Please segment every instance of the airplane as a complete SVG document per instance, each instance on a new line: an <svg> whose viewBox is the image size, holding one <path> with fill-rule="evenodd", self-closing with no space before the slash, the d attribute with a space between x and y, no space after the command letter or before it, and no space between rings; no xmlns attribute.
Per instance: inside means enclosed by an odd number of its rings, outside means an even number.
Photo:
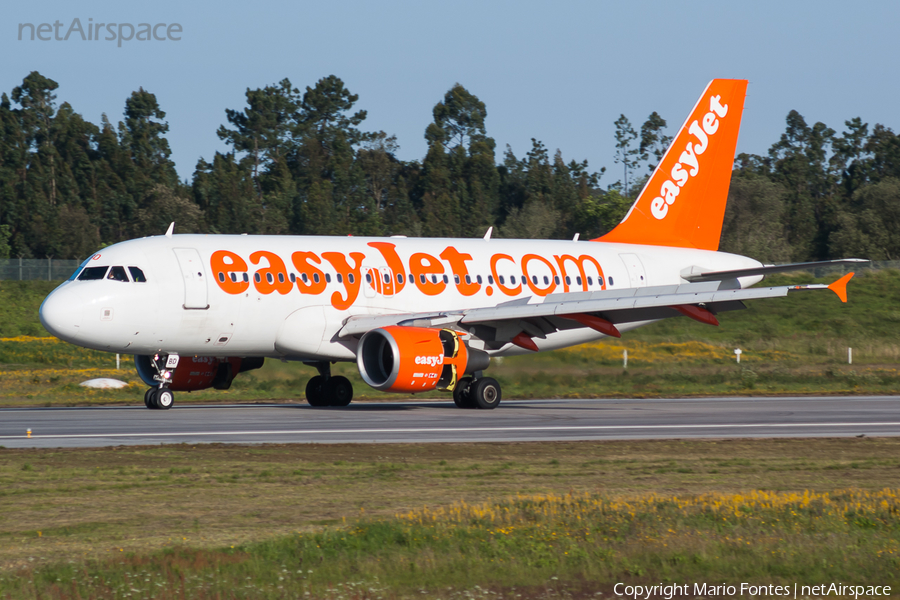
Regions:
<svg viewBox="0 0 900 600"><path fill-rule="evenodd" d="M483 239L467 239L173 234L173 223L165 234L121 242L93 254L41 303L40 321L51 334L74 345L133 356L139 377L148 385L144 404L151 409L170 409L176 391L227 389L238 374L261 367L266 358L302 362L318 369L304 390L311 406L347 406L354 392L349 379L331 373L331 365L339 361L355 362L365 384L385 392L416 393L438 389L450 392L458 408L494 409L501 402L501 384L484 374L492 358L556 349L615 336L664 318L683 316L718 326L717 314L743 308L746 300L781 297L798 290L831 289L845 302L850 273L831 284L751 288L768 274L822 265L864 262L857 259L766 266L751 258L718 251L733 162L748 81L718 78L710 82L626 216L612 231L595 240L492 240L490 228Z"/></svg>

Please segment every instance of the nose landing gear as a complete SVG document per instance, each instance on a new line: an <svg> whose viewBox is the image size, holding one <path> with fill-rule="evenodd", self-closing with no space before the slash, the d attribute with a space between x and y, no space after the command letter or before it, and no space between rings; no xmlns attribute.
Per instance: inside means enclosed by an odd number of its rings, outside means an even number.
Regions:
<svg viewBox="0 0 900 600"><path fill-rule="evenodd" d="M159 388L149 388L145 393L144 400L145 406L149 409L156 409L167 410L172 407L174 400L174 394L170 389L161 387Z"/></svg>
<svg viewBox="0 0 900 600"><path fill-rule="evenodd" d="M173 371L177 367L180 357L176 354L170 354L164 357L158 354L153 357L151 363L156 371L153 379L160 382L159 387L151 387L145 392L144 399L145 406L149 409L167 410L173 406L174 402L174 394L169 388Z"/></svg>

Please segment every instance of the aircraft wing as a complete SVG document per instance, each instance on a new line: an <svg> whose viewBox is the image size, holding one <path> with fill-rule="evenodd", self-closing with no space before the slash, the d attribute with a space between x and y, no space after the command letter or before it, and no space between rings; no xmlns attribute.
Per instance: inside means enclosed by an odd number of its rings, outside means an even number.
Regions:
<svg viewBox="0 0 900 600"><path fill-rule="evenodd" d="M848 265L857 265L871 262L865 259L844 259L774 265L765 265L758 267L725 271L707 271L699 267L693 267L682 272L681 277L690 282L720 281L748 276L754 276L803 270L821 267Z"/></svg>
<svg viewBox="0 0 900 600"><path fill-rule="evenodd" d="M417 327L459 327L486 341L504 344L511 342L530 347L529 338L542 338L555 331L587 327L608 335L620 337L616 325L685 315L705 323L718 325L715 314L745 308L742 301L785 296L794 290L831 289L846 303L846 284L854 273L850 273L830 285L816 284L740 289L732 289L734 281L715 281L677 285L547 295L542 301L530 296L490 307L474 308L452 311L356 316L347 319L338 334L340 338L360 336L373 329L393 325Z"/></svg>

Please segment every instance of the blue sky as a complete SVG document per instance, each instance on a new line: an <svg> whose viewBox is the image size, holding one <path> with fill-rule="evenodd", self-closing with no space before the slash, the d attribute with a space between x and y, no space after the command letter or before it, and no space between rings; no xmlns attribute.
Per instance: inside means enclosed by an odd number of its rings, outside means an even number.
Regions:
<svg viewBox="0 0 900 600"><path fill-rule="evenodd" d="M895 65L900 52L900 12L894 2L575 2L405 2L171 1L51 1L7 4L0 32L0 91L10 92L33 69L59 82L58 97L95 124L105 112L113 123L120 121L126 97L139 86L156 94L170 126L168 137L180 176L189 179L198 159L226 149L215 133L228 108L244 108L244 91L288 78L300 89L331 73L341 77L368 113L365 128L397 135L401 160L421 159L425 153L424 133L434 105L456 81L483 100L488 110L487 129L498 145L498 161L507 143L519 157L529 150L533 136L568 159L587 159L594 170L606 165L605 186L621 177L621 167L614 164L613 122L623 112L637 128L654 109L669 121L669 134L679 127L708 81L715 77L747 78L750 82L738 152L765 153L783 132L786 113L795 108L810 122L821 121L838 130L853 116L899 130L900 82ZM19 24L61 21L67 27L76 16L81 22L181 24L181 41L80 41L18 41Z"/></svg>

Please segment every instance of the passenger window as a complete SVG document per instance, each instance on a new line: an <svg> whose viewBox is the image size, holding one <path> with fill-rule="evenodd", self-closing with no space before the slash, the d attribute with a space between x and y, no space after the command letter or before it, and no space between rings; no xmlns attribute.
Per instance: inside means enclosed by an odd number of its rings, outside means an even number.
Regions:
<svg viewBox="0 0 900 600"><path fill-rule="evenodd" d="M517 276L513 275L511 276L510 277L510 284L512 285L516 285L516 277ZM502 279L501 282L502 284Z"/></svg>
<svg viewBox="0 0 900 600"><path fill-rule="evenodd" d="M588 285L591 286L593 285L593 280L591 276L588 276L587 279Z"/></svg>
<svg viewBox="0 0 900 600"><path fill-rule="evenodd" d="M266 277L267 281L269 284L273 284L274 283L274 279L272 273L267 273Z"/></svg>
<svg viewBox="0 0 900 600"><path fill-rule="evenodd" d="M433 274L432 275L432 283L437 285L438 281L437 275Z"/></svg>
<svg viewBox="0 0 900 600"><path fill-rule="evenodd" d="M611 276L608 277L609 285L612 286L613 286L613 277Z"/></svg>
<svg viewBox="0 0 900 600"><path fill-rule="evenodd" d="M566 285L571 285L571 279L569 275L565 276L565 281Z"/></svg>
<svg viewBox="0 0 900 600"><path fill-rule="evenodd" d="M492 275L488 275L488 283L492 285L494 284L494 281Z"/></svg>
<svg viewBox="0 0 900 600"><path fill-rule="evenodd" d="M247 283L249 283L249 277L248 273L244 272L242 276L243 281Z"/></svg>
<svg viewBox="0 0 900 600"><path fill-rule="evenodd" d="M500 284L503 285L505 284L504 276L500 275L499 274L498 279Z"/></svg>
<svg viewBox="0 0 900 600"><path fill-rule="evenodd" d="M420 274L419 279L421 284L425 284L426 282L425 276L424 274Z"/></svg>
<svg viewBox="0 0 900 600"><path fill-rule="evenodd" d="M102 267L88 267L82 270L81 274L78 276L78 280L84 281L93 280L99 280L104 278L109 267L107 265Z"/></svg>
<svg viewBox="0 0 900 600"><path fill-rule="evenodd" d="M372 282L372 277L370 273L366 273L366 274L365 278L367 283L371 284Z"/></svg>
<svg viewBox="0 0 900 600"><path fill-rule="evenodd" d="M350 284L354 284L355 282L355 278L354 274L350 273L347 277Z"/></svg>
<svg viewBox="0 0 900 600"><path fill-rule="evenodd" d="M442 278L444 283L447 284L449 281L449 279L447 275L445 273Z"/></svg>
<svg viewBox="0 0 900 600"><path fill-rule="evenodd" d="M319 283L320 282L320 278L318 273L314 273L313 275L313 279L315 283Z"/></svg>
<svg viewBox="0 0 900 600"><path fill-rule="evenodd" d="M554 282L557 286L558 285L560 284L560 280L559 276L554 276Z"/></svg>
<svg viewBox="0 0 900 600"><path fill-rule="evenodd" d="M224 282L225 280L225 276L223 272L219 272L218 275L218 279L220 282Z"/></svg>
<svg viewBox="0 0 900 600"><path fill-rule="evenodd" d="M343 279L342 274L338 273L336 276L338 284L339 283L343 283Z"/></svg>
<svg viewBox="0 0 900 600"><path fill-rule="evenodd" d="M581 276L577 276L576 278L576 282L578 286L582 286L582 280Z"/></svg>
<svg viewBox="0 0 900 600"><path fill-rule="evenodd" d="M476 280L479 285L482 284L482 277L481 275L477 275L476 278Z"/></svg>
<svg viewBox="0 0 900 600"><path fill-rule="evenodd" d="M283 273L279 273L278 275L278 279L280 283L284 283L285 281L284 275Z"/></svg>
<svg viewBox="0 0 900 600"><path fill-rule="evenodd" d="M304 283L308 283L308 276L306 273L302 273L301 276L301 278Z"/></svg>
<svg viewBox="0 0 900 600"><path fill-rule="evenodd" d="M399 284L403 284L404 282L404 278L403 274L398 273L396 276L397 282Z"/></svg>
<svg viewBox="0 0 900 600"><path fill-rule="evenodd" d="M548 277L547 276L543 276L543 281L545 285L549 285L550 282Z"/></svg>
<svg viewBox="0 0 900 600"><path fill-rule="evenodd" d="M290 281L292 284L295 283L296 279L296 277L294 273L291 273L290 276Z"/></svg>
<svg viewBox="0 0 900 600"><path fill-rule="evenodd" d="M258 272L254 274L254 280L256 283L260 283L261 282L261 278L260 273L258 273Z"/></svg>
<svg viewBox="0 0 900 600"><path fill-rule="evenodd" d="M125 282L129 282L129 280L124 267L120 266L112 266L106 279Z"/></svg>
<svg viewBox="0 0 900 600"><path fill-rule="evenodd" d="M141 283L146 282L146 278L142 270L135 266L129 266L128 269L134 282ZM224 279L221 280L224 281Z"/></svg>
<svg viewBox="0 0 900 600"><path fill-rule="evenodd" d="M326 273L325 275L325 279L326 283L331 283L331 277L330 273Z"/></svg>
<svg viewBox="0 0 900 600"><path fill-rule="evenodd" d="M384 273L383 275L383 279L385 284L389 284L390 282L390 276L388 273Z"/></svg>
<svg viewBox="0 0 900 600"><path fill-rule="evenodd" d="M459 275L454 274L456 275L454 275L455 284L459 285L460 283L460 279Z"/></svg>
<svg viewBox="0 0 900 600"><path fill-rule="evenodd" d="M532 276L532 283L536 285L537 285L538 281L537 276Z"/></svg>
<svg viewBox="0 0 900 600"><path fill-rule="evenodd" d="M471 284L472 283L470 275L467 274L465 277L466 282L467 284Z"/></svg>

